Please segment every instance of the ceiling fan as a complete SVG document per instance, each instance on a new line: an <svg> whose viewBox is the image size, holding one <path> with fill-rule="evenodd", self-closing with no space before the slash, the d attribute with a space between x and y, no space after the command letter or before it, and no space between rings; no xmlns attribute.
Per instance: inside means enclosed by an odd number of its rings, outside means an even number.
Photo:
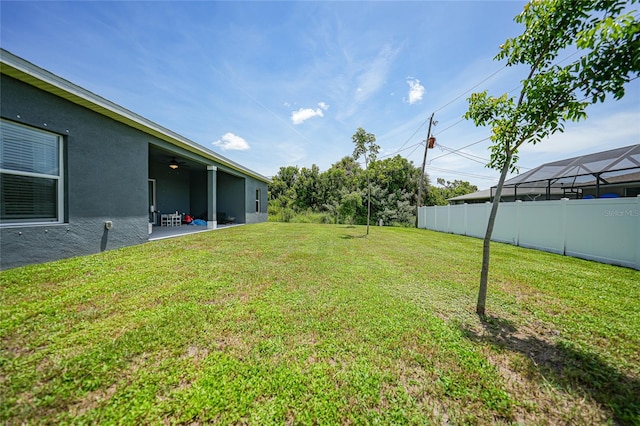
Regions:
<svg viewBox="0 0 640 426"><path fill-rule="evenodd" d="M187 162L179 161L175 158L177 157L172 157L168 164L169 166L172 170L176 170L181 166L185 166Z"/></svg>

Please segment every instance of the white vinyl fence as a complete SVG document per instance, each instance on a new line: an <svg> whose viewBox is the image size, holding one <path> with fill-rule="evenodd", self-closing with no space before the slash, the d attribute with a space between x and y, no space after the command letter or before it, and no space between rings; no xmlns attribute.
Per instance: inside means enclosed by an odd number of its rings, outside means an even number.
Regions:
<svg viewBox="0 0 640 426"><path fill-rule="evenodd" d="M601 199L524 202L519 201L500 204L493 233L492 240L611 264L624 266L640 270L640 196L633 198ZM482 204L472 204L420 207L418 214L418 227L438 231L483 238L485 234L491 207L489 202Z"/></svg>

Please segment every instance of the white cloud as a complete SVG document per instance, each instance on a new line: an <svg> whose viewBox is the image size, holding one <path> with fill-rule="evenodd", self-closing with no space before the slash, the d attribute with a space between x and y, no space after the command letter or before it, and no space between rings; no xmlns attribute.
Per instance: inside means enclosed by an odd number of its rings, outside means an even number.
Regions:
<svg viewBox="0 0 640 426"><path fill-rule="evenodd" d="M219 147L223 150L247 150L251 148L245 139L230 132L228 132L222 136L219 140L212 144Z"/></svg>
<svg viewBox="0 0 640 426"><path fill-rule="evenodd" d="M387 44L379 51L377 57L373 59L364 72L357 78L358 86L355 95L356 102L363 102L375 93L382 87L389 72L390 67L398 52L397 50L393 50L391 46Z"/></svg>
<svg viewBox="0 0 640 426"><path fill-rule="evenodd" d="M323 117L323 111L319 108L315 109L309 108L301 108L297 111L293 111L291 115L291 120L294 125L300 124L310 118L317 116Z"/></svg>
<svg viewBox="0 0 640 426"><path fill-rule="evenodd" d="M390 44L385 44L375 52L373 56L367 53L366 56L360 56L362 49L358 49L357 54L353 55L344 54L344 63L339 65L344 68L339 77L334 80L333 93L334 98L339 99L336 118L341 121L347 120L362 109L363 104L366 108L371 107L370 99L376 96L385 86L395 60L403 46L394 47Z"/></svg>
<svg viewBox="0 0 640 426"><path fill-rule="evenodd" d="M408 100L406 101L410 104L413 104L422 100L425 90L424 86L421 85L418 79L411 78L407 78L407 82L409 86Z"/></svg>
<svg viewBox="0 0 640 426"><path fill-rule="evenodd" d="M291 120L294 125L300 124L309 119L317 116L321 117L325 116L324 115L323 111L325 111L330 107L324 102L318 102L318 108L314 109L310 108L300 108L299 110L292 112L291 116Z"/></svg>

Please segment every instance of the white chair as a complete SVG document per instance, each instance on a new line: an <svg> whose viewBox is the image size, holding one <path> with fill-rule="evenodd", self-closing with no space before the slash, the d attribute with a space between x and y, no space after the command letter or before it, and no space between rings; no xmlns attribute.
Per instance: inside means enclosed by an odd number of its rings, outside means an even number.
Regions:
<svg viewBox="0 0 640 426"><path fill-rule="evenodd" d="M171 217L174 215L165 214L161 214L161 226L174 226L172 225L172 221Z"/></svg>

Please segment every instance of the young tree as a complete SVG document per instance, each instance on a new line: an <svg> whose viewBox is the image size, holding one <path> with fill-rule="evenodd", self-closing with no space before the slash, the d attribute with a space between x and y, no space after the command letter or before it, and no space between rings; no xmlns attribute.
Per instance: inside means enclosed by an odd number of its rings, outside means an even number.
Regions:
<svg viewBox="0 0 640 426"><path fill-rule="evenodd" d="M369 234L370 217L371 207L371 185L369 165L370 163L375 162L377 154L379 151L379 146L375 143L376 139L375 135L367 132L362 128L358 128L356 132L352 137L352 140L355 145L353 156L356 161L361 157L364 157L365 163L365 171L367 178L368 191L367 192L367 229L366 234Z"/></svg>
<svg viewBox="0 0 640 426"><path fill-rule="evenodd" d="M488 166L497 169L501 172L484 239L480 287L476 310L479 315L484 315L485 310L490 254L490 242L504 182L508 171L516 171L518 149L525 143L537 144L548 136L563 129L565 120L576 121L586 117L585 109L590 104L604 101L608 94L619 100L624 96L626 84L638 75L640 67L640 23L632 13L624 9L638 1L596 0L567 1L563 0L532 0L514 20L525 25L523 34L505 41L495 59L506 59L509 66L523 64L529 67L528 76L523 82L519 98L509 98L507 94L497 97L490 96L485 92L472 94L469 100L469 109L464 118L474 120L476 126L491 126L491 159ZM577 50L574 61L563 66L555 62L559 55L569 49Z"/></svg>

